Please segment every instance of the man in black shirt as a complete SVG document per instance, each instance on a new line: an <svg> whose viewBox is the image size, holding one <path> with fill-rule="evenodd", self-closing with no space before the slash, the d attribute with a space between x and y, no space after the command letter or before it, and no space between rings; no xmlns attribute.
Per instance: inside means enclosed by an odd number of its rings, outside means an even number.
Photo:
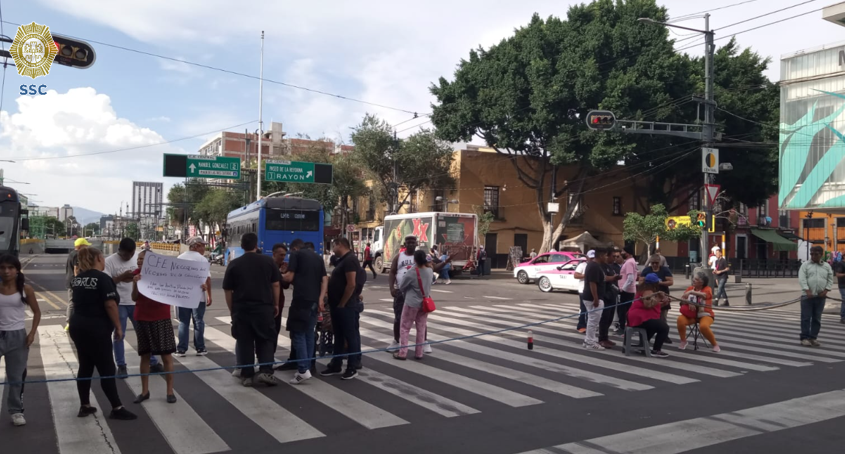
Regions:
<svg viewBox="0 0 845 454"><path fill-rule="evenodd" d="M621 257L621 251L615 248L608 253L605 260L601 265L605 276L605 285L604 300L606 309L602 311L600 320L598 337L600 345L606 349L615 346L614 342L610 341L608 336L610 327L613 321L614 315L618 301L619 290L616 283L621 279L620 270L616 263Z"/></svg>
<svg viewBox="0 0 845 454"><path fill-rule="evenodd" d="M588 349L601 350L605 350L598 342L597 336L604 305L604 300L606 277L601 264L606 261L607 251L604 249L597 249L588 252L588 257L595 260L588 262L584 274L584 290L581 297L588 312L585 339L583 346Z"/></svg>
<svg viewBox="0 0 845 454"><path fill-rule="evenodd" d="M313 248L306 248L304 242L300 239L296 239L289 245L292 251L288 266L288 270L283 277L284 281L292 284L294 288L291 305L289 309L286 329L291 333L292 348L298 360L298 369L290 383L299 384L311 378L310 364L315 354L315 328L317 321L317 313L324 311L324 301L326 297L328 280L323 257L317 254Z"/></svg>
<svg viewBox="0 0 845 454"><path fill-rule="evenodd" d="M280 277L279 270L271 258L260 253L258 249L258 236L252 232L242 235L241 244L245 254L228 264L223 280L226 302L232 317L232 332L237 341L237 360L249 365L241 370L243 385L249 387L258 382L273 386L279 383L273 373L274 350L277 336L274 324L274 318L279 312ZM255 375L253 364L257 353L260 373Z"/></svg>
<svg viewBox="0 0 845 454"><path fill-rule="evenodd" d="M361 361L361 345L359 327L359 320L360 290L357 284L359 273L362 269L356 255L352 252L349 241L345 238L334 239L333 249L337 262L328 283L328 297L334 334L334 354L349 353L346 370L341 379L348 380L356 377ZM321 374L323 377L342 373L343 357L335 357Z"/></svg>

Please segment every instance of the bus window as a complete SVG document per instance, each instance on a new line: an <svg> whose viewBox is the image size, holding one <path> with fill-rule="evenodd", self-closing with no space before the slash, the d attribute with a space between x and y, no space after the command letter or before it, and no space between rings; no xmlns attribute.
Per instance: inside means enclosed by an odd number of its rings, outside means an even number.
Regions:
<svg viewBox="0 0 845 454"><path fill-rule="evenodd" d="M282 231L319 231L320 227L319 219L321 214L317 211L299 211L295 212L276 210L268 210L266 214L265 227L266 230Z"/></svg>

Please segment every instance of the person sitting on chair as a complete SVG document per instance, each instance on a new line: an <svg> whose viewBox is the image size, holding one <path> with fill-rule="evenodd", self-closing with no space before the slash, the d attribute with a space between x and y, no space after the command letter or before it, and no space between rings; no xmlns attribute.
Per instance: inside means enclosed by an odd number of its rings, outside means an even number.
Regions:
<svg viewBox="0 0 845 454"><path fill-rule="evenodd" d="M705 274L701 273L697 273L693 280L693 285L686 290L682 298L685 302L680 309L681 314L677 320L677 327L681 342L679 347L682 351L687 347L688 343L686 339L687 335L687 326L695 324L697 319L700 332L703 336L712 346L713 352L719 352L720 348L717 343L711 328L714 318L714 313L712 307L712 289L708 286L709 280Z"/></svg>
<svg viewBox="0 0 845 454"><path fill-rule="evenodd" d="M660 280L657 274L651 273L645 277L639 293L635 298L627 314L628 327L646 329L648 341L656 335L651 354L658 358L664 358L670 356L662 350L663 344L668 337L669 327L667 323L661 319L661 308L669 303L668 297L662 292L658 291Z"/></svg>

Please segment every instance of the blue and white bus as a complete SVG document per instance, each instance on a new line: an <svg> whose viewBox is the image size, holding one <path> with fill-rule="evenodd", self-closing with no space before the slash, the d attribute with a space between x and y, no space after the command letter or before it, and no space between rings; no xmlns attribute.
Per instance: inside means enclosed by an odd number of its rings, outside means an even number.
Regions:
<svg viewBox="0 0 845 454"><path fill-rule="evenodd" d="M259 247L265 254L272 255L272 246L278 243L288 244L297 239L314 243L316 253L323 255L324 227L324 214L322 206L317 200L295 197L269 196L251 204L237 209L229 213L226 227L227 239L226 263L244 253L240 245L241 236L252 231L258 235Z"/></svg>

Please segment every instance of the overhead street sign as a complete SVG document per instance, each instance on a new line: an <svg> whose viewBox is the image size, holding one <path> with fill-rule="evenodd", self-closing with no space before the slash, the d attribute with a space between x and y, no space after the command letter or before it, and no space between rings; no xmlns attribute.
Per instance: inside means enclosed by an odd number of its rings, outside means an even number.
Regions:
<svg viewBox="0 0 845 454"><path fill-rule="evenodd" d="M720 187L721 185L709 184L704 185L706 193L708 198L708 202L711 207L715 205Z"/></svg>
<svg viewBox="0 0 845 454"><path fill-rule="evenodd" d="M187 178L205 178L228 179L240 179L240 159L235 157L189 155L187 158Z"/></svg>
<svg viewBox="0 0 845 454"><path fill-rule="evenodd" d="M289 161L275 161L271 160L266 162L264 171L265 181L282 182L331 184L333 179L332 164Z"/></svg>
<svg viewBox="0 0 845 454"><path fill-rule="evenodd" d="M719 173L719 150L712 148L702 148L702 173L717 174Z"/></svg>

